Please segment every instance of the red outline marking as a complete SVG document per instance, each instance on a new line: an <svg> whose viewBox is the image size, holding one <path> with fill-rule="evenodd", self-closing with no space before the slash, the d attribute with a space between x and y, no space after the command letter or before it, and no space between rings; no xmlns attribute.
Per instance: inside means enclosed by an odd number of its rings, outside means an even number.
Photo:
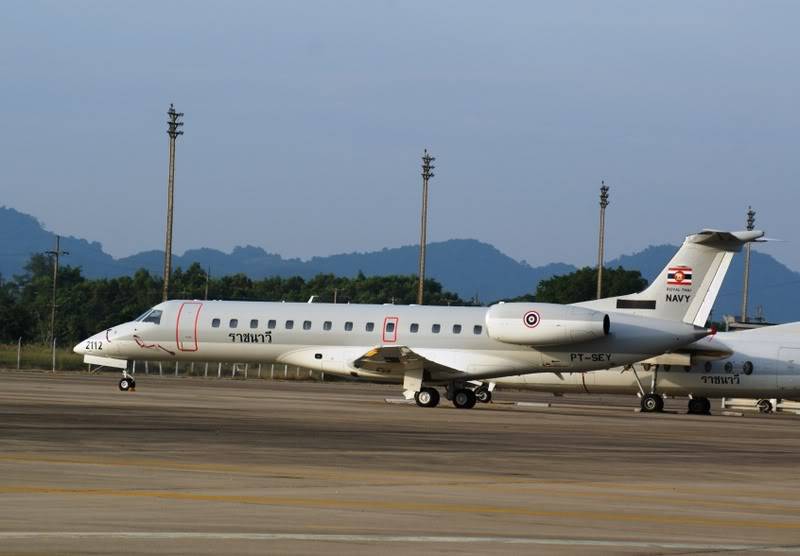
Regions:
<svg viewBox="0 0 800 556"><path fill-rule="evenodd" d="M382 330L382 343L396 343L399 326L399 317L395 316L389 316L385 317ZM393 333L393 339L386 339L386 326L389 321L394 322L395 326Z"/></svg>
<svg viewBox="0 0 800 556"><path fill-rule="evenodd" d="M179 310L176 319L176 345L179 350L185 352L195 352L199 350L197 331L199 316L203 303L199 302L183 302ZM186 305L197 305L199 306L196 313L194 321L194 333L193 337L194 345L194 349L186 349L183 347L183 343L180 339L180 333L179 329L181 313Z"/></svg>
<svg viewBox="0 0 800 556"><path fill-rule="evenodd" d="M140 348L147 349L160 349L173 356L175 355L175 352L171 351L164 347L159 344L145 344L141 337L135 334L133 337L135 341Z"/></svg>
<svg viewBox="0 0 800 556"><path fill-rule="evenodd" d="M541 321L541 317L539 313L536 311L527 311L523 317L523 322L527 328L534 328L538 326ZM537 318L536 323L532 325L528 324L527 320L527 316L531 314L535 314Z"/></svg>

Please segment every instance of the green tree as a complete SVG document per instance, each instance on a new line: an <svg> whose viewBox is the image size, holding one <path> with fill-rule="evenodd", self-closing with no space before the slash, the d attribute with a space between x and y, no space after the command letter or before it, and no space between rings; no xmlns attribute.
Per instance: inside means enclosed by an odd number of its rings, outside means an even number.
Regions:
<svg viewBox="0 0 800 556"><path fill-rule="evenodd" d="M542 302L566 304L591 300L596 298L597 278L597 269L592 267L584 267L570 274L556 276L538 283L534 297L537 302ZM647 281L642 277L640 272L617 267L616 269L603 269L602 297L614 297L630 294L643 290L647 285Z"/></svg>

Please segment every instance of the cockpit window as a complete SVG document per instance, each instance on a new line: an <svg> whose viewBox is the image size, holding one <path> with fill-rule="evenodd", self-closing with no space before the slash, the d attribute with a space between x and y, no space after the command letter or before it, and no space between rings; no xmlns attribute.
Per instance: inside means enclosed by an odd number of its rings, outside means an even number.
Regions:
<svg viewBox="0 0 800 556"><path fill-rule="evenodd" d="M143 320L143 318L147 316L150 313L151 309L148 309L148 310L134 319L135 322L139 322Z"/></svg>
<svg viewBox="0 0 800 556"><path fill-rule="evenodd" d="M157 309L151 311L142 318L141 317L141 322L146 323L152 323L157 325L160 324L161 319L162 315L162 311Z"/></svg>

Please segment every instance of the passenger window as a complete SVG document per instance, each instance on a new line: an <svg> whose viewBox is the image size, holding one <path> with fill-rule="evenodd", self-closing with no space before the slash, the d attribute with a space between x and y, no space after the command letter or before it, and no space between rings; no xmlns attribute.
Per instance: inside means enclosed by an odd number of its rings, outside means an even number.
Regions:
<svg viewBox="0 0 800 556"><path fill-rule="evenodd" d="M220 324L220 319L218 318L214 318L212 321L211 326L214 328L219 328Z"/></svg>
<svg viewBox="0 0 800 556"><path fill-rule="evenodd" d="M349 321L345 323L344 327L345 331L352 331L353 329L353 323Z"/></svg>
<svg viewBox="0 0 800 556"><path fill-rule="evenodd" d="M152 310L141 322L147 322L156 324L160 324L162 314L162 310Z"/></svg>
<svg viewBox="0 0 800 556"><path fill-rule="evenodd" d="M395 322L393 321L389 321L386 325L386 332L389 333L390 333L394 332L395 328Z"/></svg>
<svg viewBox="0 0 800 556"><path fill-rule="evenodd" d="M309 321L307 320L303 322L303 330L310 330L312 325L311 321Z"/></svg>
<svg viewBox="0 0 800 556"><path fill-rule="evenodd" d="M432 327L432 333L437 334L439 333L441 328L440 324L433 324Z"/></svg>
<svg viewBox="0 0 800 556"><path fill-rule="evenodd" d="M231 319L229 322L229 327L234 329L238 327L238 319Z"/></svg>
<svg viewBox="0 0 800 556"><path fill-rule="evenodd" d="M289 330L293 329L294 323L294 321L292 320L287 320L285 323L285 327L288 331Z"/></svg>
<svg viewBox="0 0 800 556"><path fill-rule="evenodd" d="M256 319L251 319L250 324L250 328L253 329L258 328L259 321Z"/></svg>
<svg viewBox="0 0 800 556"><path fill-rule="evenodd" d="M482 326L480 325L475 325L473 329L473 333L476 335L481 335L482 333Z"/></svg>
<svg viewBox="0 0 800 556"><path fill-rule="evenodd" d="M272 319L271 318L268 322L268 329L272 329L276 328L276 320Z"/></svg>
<svg viewBox="0 0 800 556"><path fill-rule="evenodd" d="M372 332L374 329L374 322L367 322L366 325L365 330L368 332Z"/></svg>
<svg viewBox="0 0 800 556"><path fill-rule="evenodd" d="M410 332L413 333L417 333L419 329L419 324L417 323L412 323L410 326Z"/></svg>
<svg viewBox="0 0 800 556"><path fill-rule="evenodd" d="M462 326L459 324L454 324L452 330L453 334L460 334L462 329Z"/></svg>
<svg viewBox="0 0 800 556"><path fill-rule="evenodd" d="M330 331L332 328L332 322L330 321L325 321L323 325L323 330Z"/></svg>

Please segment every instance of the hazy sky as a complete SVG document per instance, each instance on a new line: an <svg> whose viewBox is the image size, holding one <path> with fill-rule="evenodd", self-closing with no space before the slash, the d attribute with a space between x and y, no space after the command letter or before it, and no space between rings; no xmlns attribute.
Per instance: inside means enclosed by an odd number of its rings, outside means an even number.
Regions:
<svg viewBox="0 0 800 556"><path fill-rule="evenodd" d="M33 214L54 231L100 241L116 257L163 246L167 168L166 111L171 101L187 116L177 150L175 251L202 246L226 249L249 243L283 255L304 257L417 243L420 199L419 157L426 146L437 158L430 199L429 240L472 237L491 243L510 255L536 264L557 261L591 265L596 258L597 194L602 178L612 187L606 240L609 258L656 243L674 242L703 227L742 229L748 203L758 210L758 224L785 242L761 248L800 270L800 168L800 33L800 1L585 2L345 1L311 2L37 2L5 1L0 22L0 203Z"/></svg>

